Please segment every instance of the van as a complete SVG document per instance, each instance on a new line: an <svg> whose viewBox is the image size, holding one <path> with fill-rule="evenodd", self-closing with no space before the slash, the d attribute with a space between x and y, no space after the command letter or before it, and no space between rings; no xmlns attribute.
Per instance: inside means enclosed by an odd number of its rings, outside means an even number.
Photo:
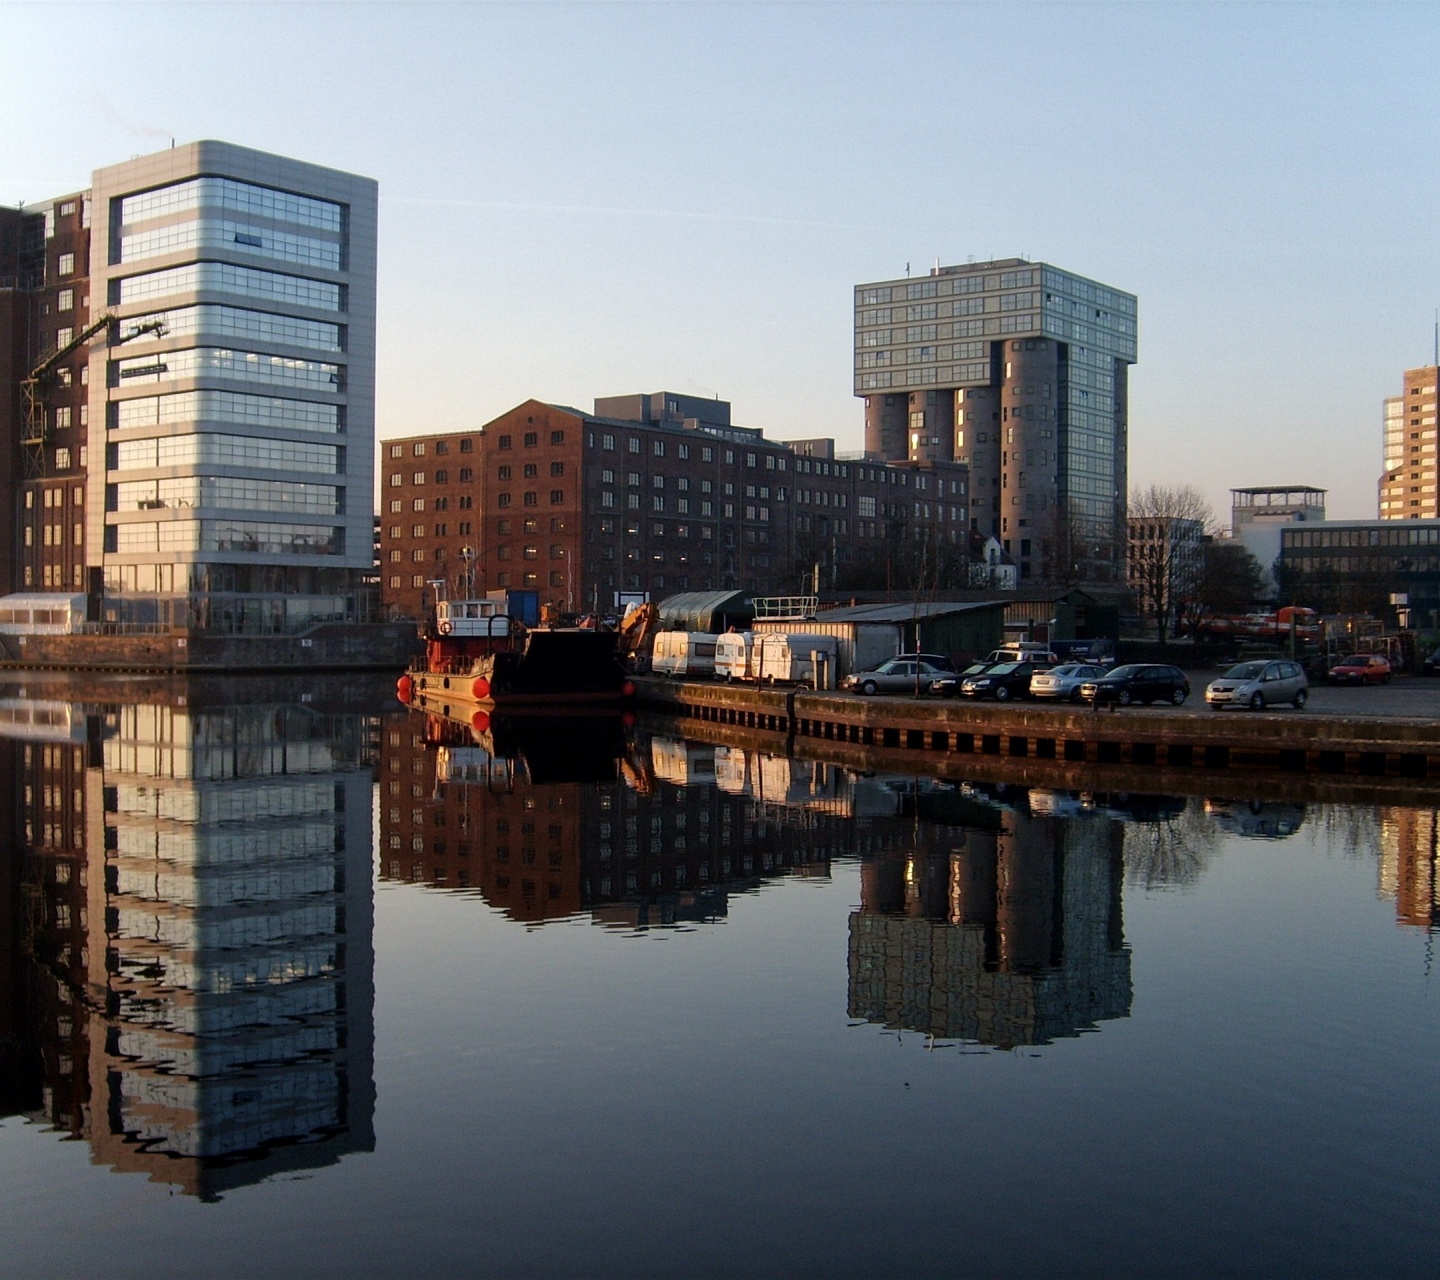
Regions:
<svg viewBox="0 0 1440 1280"><path fill-rule="evenodd" d="M680 678L699 675L709 676L714 674L717 637L711 633L680 631L661 631L656 634L653 645L651 669L654 674Z"/></svg>
<svg viewBox="0 0 1440 1280"><path fill-rule="evenodd" d="M768 633L757 638L753 663L756 679L764 683L784 683L803 684L815 688L831 688L835 686L838 663L838 640L832 636L803 633Z"/></svg>
<svg viewBox="0 0 1440 1280"><path fill-rule="evenodd" d="M714 664L714 673L717 679L734 680L755 680L753 666L755 635L752 631L730 632L717 636Z"/></svg>

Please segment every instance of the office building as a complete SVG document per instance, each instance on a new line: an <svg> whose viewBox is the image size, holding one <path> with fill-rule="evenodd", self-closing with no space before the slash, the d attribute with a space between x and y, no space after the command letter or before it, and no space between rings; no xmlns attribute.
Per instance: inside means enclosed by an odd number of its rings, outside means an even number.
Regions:
<svg viewBox="0 0 1440 1280"><path fill-rule="evenodd" d="M965 519L969 473L960 463L928 461L887 464L838 456L831 440L777 441L730 423L730 404L663 393L596 400L593 413L531 400L475 431L410 438L382 445L381 596L392 615L421 617L433 581L452 593L527 588L565 609L610 611L624 600L691 590L738 589L787 594L813 589L817 572L822 586L848 585L851 575L868 574L880 585L962 581L970 550Z"/></svg>
<svg viewBox="0 0 1440 1280"><path fill-rule="evenodd" d="M1385 399L1383 409L1383 472L1379 486L1379 517L1383 520L1440 518L1440 508L1437 504L1437 402L1437 365L1406 370L1402 395Z"/></svg>
<svg viewBox="0 0 1440 1280"><path fill-rule="evenodd" d="M19 435L5 441L3 464L22 480L18 537L7 562L12 590L87 594L91 618L124 627L162 625L243 634L293 632L320 620L354 619L363 612L364 578L372 566L376 185L372 180L223 143L203 141L99 169L89 190L0 216L0 340L5 340L5 391ZM26 394L23 376L53 358Z"/></svg>
<svg viewBox="0 0 1440 1280"><path fill-rule="evenodd" d="M1276 588L1274 573L1281 552L1281 527L1290 524L1323 522L1326 518L1327 490L1305 485L1236 488L1231 490L1232 504L1231 536L1239 542L1261 567L1266 594L1271 596Z"/></svg>
<svg viewBox="0 0 1440 1280"><path fill-rule="evenodd" d="M1019 564L1021 577L1122 581L1127 482L1127 370L1136 359L1136 297L1046 264L1014 259L935 268L928 276L864 283L855 288L854 393L865 401L865 455L882 462L966 462L971 474L968 527L996 537Z"/></svg>
<svg viewBox="0 0 1440 1280"><path fill-rule="evenodd" d="M1374 521L1335 521L1280 525L1281 541L1279 567L1282 601L1308 606L1324 613L1366 613L1385 619L1389 624L1425 630L1440 628L1440 519L1397 521L1382 519Z"/></svg>

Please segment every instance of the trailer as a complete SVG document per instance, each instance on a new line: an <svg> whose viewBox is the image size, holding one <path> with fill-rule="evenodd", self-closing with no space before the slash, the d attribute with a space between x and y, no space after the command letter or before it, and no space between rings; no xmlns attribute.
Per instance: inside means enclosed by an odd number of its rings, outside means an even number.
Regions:
<svg viewBox="0 0 1440 1280"><path fill-rule="evenodd" d="M730 632L716 637L714 672L717 679L749 681L755 679L754 660L755 633L749 630Z"/></svg>
<svg viewBox="0 0 1440 1280"><path fill-rule="evenodd" d="M835 637L807 632L766 634L759 637L755 646L754 672L756 680L762 683L779 683L802 684L815 688L835 688L838 664L839 642Z"/></svg>
<svg viewBox="0 0 1440 1280"><path fill-rule="evenodd" d="M709 633L675 630L659 631L654 638L651 660L651 670L654 674L681 678L698 675L706 676L715 675L718 636Z"/></svg>

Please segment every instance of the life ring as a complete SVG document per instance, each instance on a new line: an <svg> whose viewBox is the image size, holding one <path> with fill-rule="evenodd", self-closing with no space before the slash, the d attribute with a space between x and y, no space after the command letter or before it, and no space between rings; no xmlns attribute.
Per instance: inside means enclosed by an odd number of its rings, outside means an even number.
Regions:
<svg viewBox="0 0 1440 1280"><path fill-rule="evenodd" d="M440 622L438 628L441 634L449 635L452 630L452 624L449 620Z"/></svg>

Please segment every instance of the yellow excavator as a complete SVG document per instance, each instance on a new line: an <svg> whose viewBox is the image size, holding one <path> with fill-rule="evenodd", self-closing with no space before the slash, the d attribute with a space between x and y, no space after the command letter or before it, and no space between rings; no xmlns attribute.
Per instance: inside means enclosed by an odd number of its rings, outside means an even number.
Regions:
<svg viewBox="0 0 1440 1280"><path fill-rule="evenodd" d="M622 660L634 673L641 674L649 670L651 654L659 617L657 605L647 602L628 611L619 627L617 647Z"/></svg>

